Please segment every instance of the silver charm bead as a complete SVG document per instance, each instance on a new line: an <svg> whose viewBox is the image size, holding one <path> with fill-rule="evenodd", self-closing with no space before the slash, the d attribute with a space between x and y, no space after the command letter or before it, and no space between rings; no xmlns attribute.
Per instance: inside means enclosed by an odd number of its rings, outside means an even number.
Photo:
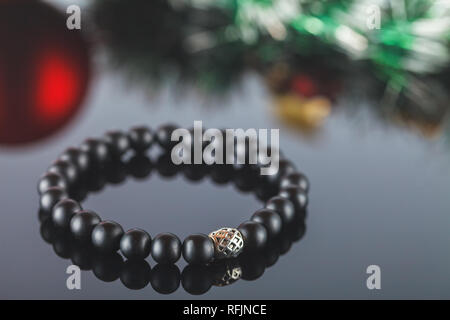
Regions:
<svg viewBox="0 0 450 320"><path fill-rule="evenodd" d="M214 244L215 250L215 254L216 258L230 258L238 256L242 252L244 245L243 237L239 230L232 228L222 228L212 232L208 235L212 240Z"/></svg>

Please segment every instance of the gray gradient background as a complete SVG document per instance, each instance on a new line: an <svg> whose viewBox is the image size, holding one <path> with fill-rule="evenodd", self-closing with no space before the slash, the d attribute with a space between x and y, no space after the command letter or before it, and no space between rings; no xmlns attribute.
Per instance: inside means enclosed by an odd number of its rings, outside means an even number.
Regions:
<svg viewBox="0 0 450 320"><path fill-rule="evenodd" d="M428 141L407 131L383 125L361 105L359 114L344 113L338 108L326 122L321 134L311 140L277 122L271 111L273 104L259 79L251 75L247 76L242 87L231 92L229 98L206 101L200 96L190 91L180 95L176 88L164 87L158 95L147 93L145 86L133 85L99 61L95 66L94 77L81 115L57 135L36 145L21 149L6 149L0 146L0 298L124 298L163 299L172 298L231 299L371 298L450 298L450 199L448 192L450 185L450 166L449 151L440 141ZM127 129L133 125L144 123L154 127L168 121L188 127L193 125L193 120L203 120L206 127L280 128L281 147L288 158L307 174L312 184L306 235L298 242L256 281L239 281L231 286L220 288L213 287L204 296L190 296L182 287L169 296L157 294L150 286L138 291L129 290L118 281L107 283L100 281L90 272L82 271L82 290L66 290L66 268L72 262L59 258L40 237L37 207L36 181L52 160L67 146L76 145L88 136L97 136L109 129ZM232 186L219 187L206 180L194 185L179 176L170 182L153 175L147 181L139 182L130 180L124 185L106 188L103 192L90 196L84 205L101 213L102 218L117 220L124 228L141 227L153 234L168 230L182 237L195 232L206 233L220 226L234 226L247 219L260 205L254 196L241 194ZM382 270L381 290L366 289L366 266L378 264Z"/></svg>

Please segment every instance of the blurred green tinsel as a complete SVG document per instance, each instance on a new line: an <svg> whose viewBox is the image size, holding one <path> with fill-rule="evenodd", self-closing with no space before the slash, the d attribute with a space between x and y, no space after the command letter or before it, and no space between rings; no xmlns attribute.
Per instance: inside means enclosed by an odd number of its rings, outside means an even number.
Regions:
<svg viewBox="0 0 450 320"><path fill-rule="evenodd" d="M96 0L95 5L101 27L114 28L116 43L124 47L127 55L148 50L152 57L146 60L152 64L152 70L162 70L161 66L174 65L185 74L199 74L207 84L216 77L210 74L212 65L227 70L242 69L244 64L262 65L297 55L330 54L329 59L333 59L335 53L340 52L352 60L369 62L377 76L389 82L390 86L399 90L407 83L409 74L436 74L448 67L450 60L449 46L450 34L450 1L446 0L275 0L165 0L142 1ZM231 79L223 79L219 84L225 83ZM126 19L132 20L133 24L127 23Z"/></svg>
<svg viewBox="0 0 450 320"><path fill-rule="evenodd" d="M342 52L353 60L366 60L373 64L378 75L390 81L392 85L398 88L406 83L405 77L408 72L419 74L438 73L450 65L450 1L442 0L343 0L336 1L303 0L179 0L175 3L206 9L211 8L220 8L232 15L232 22L211 37L223 42L241 42L241 45L254 46L268 36L275 41L271 44L278 48L271 51L280 54L280 49L286 52L301 54L312 51L321 44L329 49ZM269 56L269 60L277 57Z"/></svg>
<svg viewBox="0 0 450 320"><path fill-rule="evenodd" d="M109 49L113 63L120 67L125 67L134 78L152 80L152 87L178 78L180 84L193 83L197 88L210 94L224 93L239 80L241 75L249 69L261 73L275 94L283 94L292 89L292 80L300 74L310 77L308 81L323 88L336 86L325 82L346 80L350 86L359 87L361 74L374 79L378 99L377 111L383 116L392 117L398 115L402 118L424 121L434 127L439 126L449 111L448 94L450 51L450 0L205 0L95 0L91 7L96 29ZM317 78L318 73L326 75Z"/></svg>

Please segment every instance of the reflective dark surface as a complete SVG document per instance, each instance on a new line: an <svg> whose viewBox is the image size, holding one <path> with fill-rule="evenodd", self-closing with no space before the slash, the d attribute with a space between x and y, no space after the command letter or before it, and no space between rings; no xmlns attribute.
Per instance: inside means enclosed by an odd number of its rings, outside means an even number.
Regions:
<svg viewBox="0 0 450 320"><path fill-rule="evenodd" d="M332 101L332 108L319 104L312 104L324 123L311 130L311 121L285 121L292 107L284 107L281 116L278 107L281 102L264 80L253 72L243 74L241 84L221 95L206 96L203 92L190 87L182 89L169 81L158 84L158 88L140 78L133 78L110 63L108 50L98 45L92 52L93 69L88 91L82 103L83 111L71 120L71 125L59 127L50 139L42 140L38 137L30 144L20 144L15 148L0 146L0 244L0 298L55 298L70 299L93 298L156 299L179 298L232 299L367 298L450 298L450 196L450 154L445 112L439 103L431 103L436 109L424 109L420 99L404 100L400 112L393 112L382 99L373 100L379 89L373 82L347 73L339 74L311 64L312 74L317 67L327 80L341 85L334 99L329 89L321 91ZM254 281L239 281L227 286L209 289L202 295L194 296L182 288L192 287L200 292L210 285L197 289L199 271L186 269L184 263L178 263L177 268L157 266L151 259L144 263L114 269L115 263L122 265L117 255L92 264L89 260L89 250L66 250L66 241L53 242L53 251L43 239L53 239L36 215L38 205L37 180L51 162L67 147L78 144L89 136L99 136L109 129L125 129L138 124L146 124L154 128L165 122L174 122L184 127L191 127L194 120L203 120L204 127L257 128L280 128L281 149L311 181L306 235L268 268ZM113 184L93 178L92 191L83 203L85 207L98 211L103 218L120 222L124 229L136 227L145 229L153 236L160 232L173 232L181 238L196 232L207 233L222 226L235 226L247 219L262 205L252 193L236 192L249 188L238 176L231 184L220 185L196 172L176 173L170 166L159 170L137 171L124 184ZM68 290L66 269L72 262L95 272L82 272L81 290ZM381 266L381 290L371 291L366 288L366 267L373 264ZM3 72L0 78L0 120L4 120L4 88ZM118 167L108 182L121 182L124 177ZM12 33L8 33L0 56L9 50ZM448 99L436 94L429 96L444 101L448 107ZM135 288L146 286L140 290L129 290L124 282ZM442 81L438 87L448 87L448 82ZM157 290L172 293L163 296ZM18 128L24 124L10 122ZM432 110L429 114L419 110Z"/></svg>
<svg viewBox="0 0 450 320"><path fill-rule="evenodd" d="M184 290L191 295L202 295L208 292L212 286L221 287L230 285L241 279L249 281L256 280L263 275L265 269L275 265L281 255L287 254L293 243L301 239L305 232L305 222L306 212L299 211L290 223L286 224L282 234L276 238L272 238L264 249L256 251L247 250L237 258L229 259L220 259L208 265L188 265L183 268L181 273L178 265L168 264L157 264L152 268L146 260L129 260L125 261L121 255L117 253L105 255L94 249L90 243L78 241L71 236L69 231L54 226L48 213L39 212L39 217L41 221L40 232L42 239L53 247L53 251L61 258L68 259L83 270L91 270L98 279L105 282L112 282L119 279L122 284L128 289L137 290L143 289L150 284L155 291L162 294L169 294L175 292L181 284ZM152 168L161 175L167 177L168 170L171 166L171 176L175 174L184 174L191 180L198 180L206 172L210 173L215 180L222 184L224 180L219 178L228 176L231 182L238 182L240 190L253 191L263 202L277 193L276 189L254 183L261 179L256 175L246 175L245 179L233 180L238 176L243 177L242 171L256 172L249 167L231 175L232 171L226 169L222 166L178 167L170 164L168 155L163 154L153 163L146 155L136 156L125 162L118 159L105 166L103 170L97 170L98 174L93 180L89 179L83 191L80 186L71 192L71 197L75 198L80 201L86 197L87 192L97 189L99 185L104 183L119 184L123 182L127 173L140 179L148 176Z"/></svg>

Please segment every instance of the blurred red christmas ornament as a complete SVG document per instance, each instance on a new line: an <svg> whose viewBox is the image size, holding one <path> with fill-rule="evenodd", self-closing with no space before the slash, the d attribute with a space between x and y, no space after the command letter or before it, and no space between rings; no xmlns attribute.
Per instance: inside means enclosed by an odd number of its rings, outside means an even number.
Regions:
<svg viewBox="0 0 450 320"><path fill-rule="evenodd" d="M48 5L38 1L24 0L0 1L0 45L2 49L0 53L0 144L9 145L20 145L37 141L56 132L67 124L81 108L82 102L87 90L90 71L88 48L87 44L79 30L69 30L66 26L66 16Z"/></svg>

